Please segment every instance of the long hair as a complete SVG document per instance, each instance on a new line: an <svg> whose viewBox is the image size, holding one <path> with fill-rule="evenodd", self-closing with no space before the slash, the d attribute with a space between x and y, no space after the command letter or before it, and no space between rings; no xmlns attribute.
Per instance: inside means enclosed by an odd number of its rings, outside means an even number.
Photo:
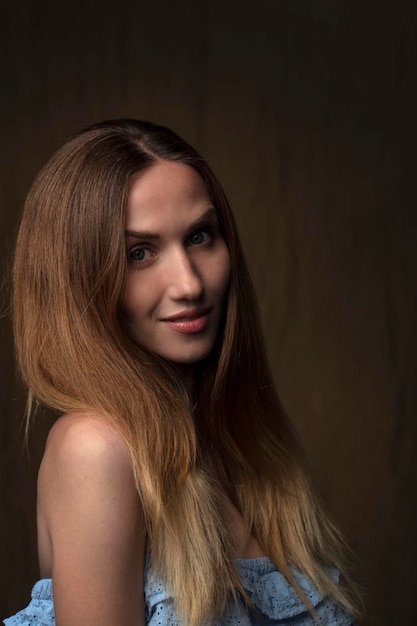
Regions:
<svg viewBox="0 0 417 626"><path fill-rule="evenodd" d="M352 611L349 591L335 582L328 568L336 567L343 572L342 539L321 510L312 491L298 441L278 399L267 362L254 292L241 248L234 218L220 184L201 155L168 128L133 120L115 120L91 126L67 142L40 172L27 198L16 247L14 271L14 326L17 357L30 397L61 412L94 410L115 427L129 446L138 492L144 509L152 561L172 591L179 615L190 626L213 621L224 609L229 598L242 590L234 563L233 543L223 516L216 485L205 463L205 450L216 463L222 483L242 515L247 531L253 533L266 553L309 605L290 569L292 565L310 578L318 588ZM197 365L198 378L195 407L192 413L181 379L165 361L131 341L124 327L123 305L128 265L124 235L127 199L133 180L159 160L177 161L194 167L202 178L214 205L231 258L231 275L224 318L212 355Z"/></svg>

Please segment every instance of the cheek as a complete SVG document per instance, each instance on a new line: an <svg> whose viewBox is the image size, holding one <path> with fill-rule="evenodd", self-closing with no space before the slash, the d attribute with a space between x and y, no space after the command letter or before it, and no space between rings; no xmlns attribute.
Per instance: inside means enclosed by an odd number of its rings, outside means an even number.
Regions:
<svg viewBox="0 0 417 626"><path fill-rule="evenodd" d="M126 319L129 319L133 313L135 308L135 292L136 294L135 285L135 281L130 277L128 277L124 299L123 308Z"/></svg>
<svg viewBox="0 0 417 626"><path fill-rule="evenodd" d="M219 294L220 295L224 295L227 289L229 284L231 268L229 250L225 244L222 252L218 259L212 275L215 279L215 283L214 287Z"/></svg>
<svg viewBox="0 0 417 626"><path fill-rule="evenodd" d="M135 311L134 300L131 290L127 289L126 290L123 306L123 319L129 334L131 334L132 326L134 323L136 315L137 317L137 312Z"/></svg>
<svg viewBox="0 0 417 626"><path fill-rule="evenodd" d="M131 321L145 313L147 308L149 307L149 303L152 293L149 284L147 289L146 286L146 281L141 280L132 272L127 281L124 302L124 310L125 318L127 322Z"/></svg>

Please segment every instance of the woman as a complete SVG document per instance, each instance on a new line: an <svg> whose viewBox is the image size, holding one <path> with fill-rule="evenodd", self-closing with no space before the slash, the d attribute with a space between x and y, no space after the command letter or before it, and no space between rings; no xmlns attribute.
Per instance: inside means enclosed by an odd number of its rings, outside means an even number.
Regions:
<svg viewBox="0 0 417 626"><path fill-rule="evenodd" d="M341 540L319 507L310 486L299 444L278 400L266 360L253 291L240 246L235 222L220 184L197 152L169 129L133 120L119 120L93 125L68 142L41 171L28 197L16 249L14 276L14 312L16 347L21 370L28 386L30 407L35 399L63 413L51 430L38 479L38 528L41 581L35 586L31 605L5 624L53 624L66 625L219 624L353 624L353 606L345 581L338 585L338 572L343 572Z"/></svg>

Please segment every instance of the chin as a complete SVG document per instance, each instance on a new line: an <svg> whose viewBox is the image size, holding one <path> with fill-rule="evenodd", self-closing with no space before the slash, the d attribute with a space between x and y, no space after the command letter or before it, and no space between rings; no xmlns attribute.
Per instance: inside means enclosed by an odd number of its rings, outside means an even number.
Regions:
<svg viewBox="0 0 417 626"><path fill-rule="evenodd" d="M212 353L214 342L210 342L210 345L198 347L192 347L188 350L183 348L181 351L169 351L159 352L160 356L179 366L188 366L193 365L207 358Z"/></svg>
<svg viewBox="0 0 417 626"><path fill-rule="evenodd" d="M212 349L192 355L183 355L179 356L175 355L160 355L164 358L179 366L190 366L195 364L203 360L209 356L211 352Z"/></svg>

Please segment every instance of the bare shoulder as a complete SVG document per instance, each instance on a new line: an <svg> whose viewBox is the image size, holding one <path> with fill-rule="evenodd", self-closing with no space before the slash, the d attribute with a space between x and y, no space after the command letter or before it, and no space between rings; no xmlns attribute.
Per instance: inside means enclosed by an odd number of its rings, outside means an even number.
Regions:
<svg viewBox="0 0 417 626"><path fill-rule="evenodd" d="M51 429L40 470L38 482L38 528L40 561L43 575L53 577L56 614L62 624L85 623L112 623L143 624L143 598L137 590L143 589L143 566L146 532L143 514L126 443L113 427L98 416L87 413L79 413L62 416ZM79 598L78 606L73 606L73 597ZM107 617L107 621L103 621L103 606Z"/></svg>
<svg viewBox="0 0 417 626"><path fill-rule="evenodd" d="M107 458L110 462L126 462L129 457L127 447L122 438L111 425L99 416L91 413L84 412L67 414L59 418L52 428L49 434L45 451L44 461L53 463L58 462L64 457L68 460L72 458L79 461L85 457L88 461L92 454L95 459L103 457L104 462Z"/></svg>
<svg viewBox="0 0 417 626"><path fill-rule="evenodd" d="M38 504L48 506L48 501L53 500L54 509L63 502L66 493L73 498L90 492L110 493L113 489L117 491L120 497L128 498L137 496L128 448L121 436L111 425L98 416L88 413L62 415L51 429L39 473L38 484Z"/></svg>

